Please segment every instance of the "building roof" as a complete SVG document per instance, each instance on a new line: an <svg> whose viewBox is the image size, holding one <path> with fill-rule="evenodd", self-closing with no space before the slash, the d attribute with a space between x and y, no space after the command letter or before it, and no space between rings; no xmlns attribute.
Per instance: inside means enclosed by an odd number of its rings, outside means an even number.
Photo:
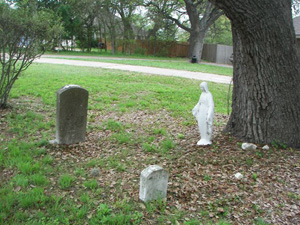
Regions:
<svg viewBox="0 0 300 225"><path fill-rule="evenodd" d="M293 19L293 21L294 27L296 35L296 36L300 36L300 16L296 17Z"/></svg>

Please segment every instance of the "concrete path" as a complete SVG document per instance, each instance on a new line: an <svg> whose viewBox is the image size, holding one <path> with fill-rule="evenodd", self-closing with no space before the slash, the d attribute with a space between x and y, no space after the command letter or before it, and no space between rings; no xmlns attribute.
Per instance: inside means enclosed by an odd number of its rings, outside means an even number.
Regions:
<svg viewBox="0 0 300 225"><path fill-rule="evenodd" d="M197 72L193 72L181 70L168 69L152 67L143 66L139 66L119 64L101 62L83 61L79 60L57 59L43 57L34 61L40 63L59 64L66 65L81 66L99 68L114 69L128 71L143 73L159 75L180 77L205 81L209 81L219 83L229 84L231 81L231 77L213 74Z"/></svg>

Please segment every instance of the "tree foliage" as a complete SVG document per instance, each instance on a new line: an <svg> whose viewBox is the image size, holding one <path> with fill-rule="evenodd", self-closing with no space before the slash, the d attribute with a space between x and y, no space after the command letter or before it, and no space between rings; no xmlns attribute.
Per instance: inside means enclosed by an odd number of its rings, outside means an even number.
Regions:
<svg viewBox="0 0 300 225"><path fill-rule="evenodd" d="M229 19L224 15L222 15L219 19L214 22L209 28L205 36L205 38L204 42L208 44L215 44L232 45L232 39L231 24Z"/></svg>
<svg viewBox="0 0 300 225"><path fill-rule="evenodd" d="M19 7L30 7L34 6L39 9L54 11L57 17L61 18L65 32L61 40L57 40L58 45L63 48L70 46L64 44L72 42L73 47L76 39L76 44L84 51L91 51L91 48L98 46L99 42L106 43L108 39L112 46L112 54L118 47L122 46L122 53L131 53L135 48L135 40L140 39L147 39L151 42L156 42L157 40L170 41L176 41L179 35L179 30L182 29L189 34L190 49L189 56L196 55L200 59L203 42L205 34L211 24L222 14L220 10L216 8L207 0L159 0L155 1L147 0L123 0L119 1L111 0L8 0L6 1ZM139 11L140 7L143 10Z"/></svg>
<svg viewBox="0 0 300 225"><path fill-rule="evenodd" d="M54 38L58 36L61 31L59 23L53 15L53 14L43 11L37 11L33 5L29 6L24 6L16 8L11 8L7 3L0 3L0 60L1 66L0 89L0 107L6 107L10 91L14 83L22 72L27 69L34 59L41 55L51 44Z"/></svg>
<svg viewBox="0 0 300 225"><path fill-rule="evenodd" d="M300 0L292 0L292 10L294 15L299 15L300 13Z"/></svg>

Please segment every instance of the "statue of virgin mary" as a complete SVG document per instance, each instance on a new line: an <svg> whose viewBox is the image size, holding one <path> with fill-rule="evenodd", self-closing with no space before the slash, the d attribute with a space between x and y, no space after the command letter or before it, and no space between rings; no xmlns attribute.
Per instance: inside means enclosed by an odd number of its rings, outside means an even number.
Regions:
<svg viewBox="0 0 300 225"><path fill-rule="evenodd" d="M206 82L201 82L200 86L202 93L198 102L193 109L192 112L198 123L198 127L200 132L201 139L197 142L197 145L211 145L212 143L213 120L214 114L214 103L212 94L209 91L208 86Z"/></svg>

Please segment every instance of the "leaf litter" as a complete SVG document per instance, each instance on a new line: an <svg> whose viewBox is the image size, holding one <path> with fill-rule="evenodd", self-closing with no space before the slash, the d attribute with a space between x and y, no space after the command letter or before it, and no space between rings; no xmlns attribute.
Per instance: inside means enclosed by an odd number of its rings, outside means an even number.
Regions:
<svg viewBox="0 0 300 225"><path fill-rule="evenodd" d="M94 168L99 168L99 172L95 178L99 187L102 191L94 200L96 204L105 203L109 204L121 200L131 200L143 214L142 224L154 223L161 212L147 213L144 204L139 203L139 177L142 170L150 165L156 164L161 166L169 172L169 177L166 212L167 216L174 214L176 209L185 213L184 218L179 218L177 223L195 219L202 221L217 221L224 218L233 224L251 224L260 218L271 224L300 224L300 172L299 149L277 149L272 147L268 150L262 150L263 145L258 145L258 149L254 151L245 151L240 148L242 141L221 132L229 117L217 113L215 118L214 137L213 145L201 147L196 145L199 135L196 123L192 125L185 125L185 118L173 117L171 113L165 110L158 111L110 112L89 110L88 130L85 143L70 145L45 145L46 153L54 158L52 167L62 168L64 172L76 175L76 183L69 189L62 192L57 184L58 173L49 173L50 184L45 188L45 194L53 194L58 193L62 196L67 196L79 202L77 194L78 190L86 189L82 183L89 178L90 171ZM6 120L12 109L1 110L1 134L1 140L13 138L9 131L9 125ZM16 171L6 168L1 172L1 180L8 182ZM120 130L115 131L106 127L107 121L114 121L120 124ZM122 143L113 137L116 133L130 137ZM171 140L172 144L169 148L165 149L161 143L167 140ZM243 179L237 180L233 175L238 172L243 173ZM23 113L29 108L19 107L17 113ZM154 148L148 150L143 147L146 142ZM84 174L76 174L75 169L82 169ZM40 104L29 109L36 112ZM155 130L166 130L166 133L153 131ZM87 217L91 217L95 213L91 211ZM45 112L44 116L48 117L52 114ZM49 132L55 133L55 127ZM52 118L44 118L49 122ZM20 187L16 187L16 191L20 191ZM183 137L178 136L183 133Z"/></svg>

